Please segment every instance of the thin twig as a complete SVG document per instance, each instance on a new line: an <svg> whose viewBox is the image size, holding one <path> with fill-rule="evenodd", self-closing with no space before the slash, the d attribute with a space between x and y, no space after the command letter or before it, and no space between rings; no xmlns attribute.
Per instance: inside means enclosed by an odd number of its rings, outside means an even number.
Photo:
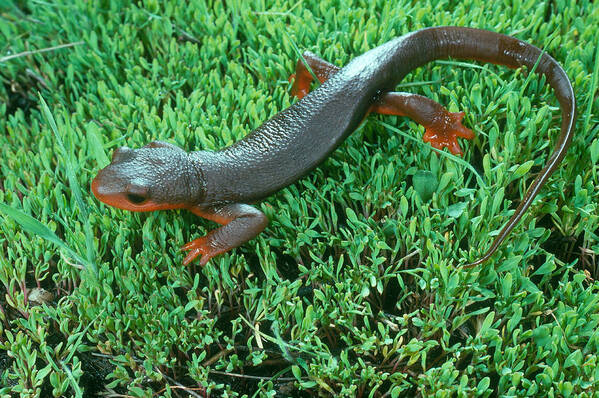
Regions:
<svg viewBox="0 0 599 398"><path fill-rule="evenodd" d="M265 11L259 12L261 11L256 11L252 12L253 14L258 15L272 15L281 16L292 15L291 12L303 2L299 1L293 6L288 10L283 12L269 11Z"/></svg>
<svg viewBox="0 0 599 398"><path fill-rule="evenodd" d="M218 371L214 370L209 370L209 373L214 374L222 375L231 377L244 378L258 380L267 381L272 379L272 376L261 376L247 375L235 373ZM294 381L298 380L294 377L283 377L281 378L277 378L277 381L284 382ZM304 380L304 378L301 379Z"/></svg>
<svg viewBox="0 0 599 398"><path fill-rule="evenodd" d="M211 365L217 361L224 356L227 355L233 351L233 349L226 349L220 351L216 354L203 363L202 366L207 367Z"/></svg>
<svg viewBox="0 0 599 398"><path fill-rule="evenodd" d="M176 384L176 386L170 386L171 389L182 389L189 394L197 398L203 398L207 396L205 395L200 395L193 391L195 390L204 391L206 390L203 388L192 388L184 386L172 378L163 373L158 370L162 375L164 377L171 383ZM164 389L159 392L166 390Z"/></svg>
<svg viewBox="0 0 599 398"><path fill-rule="evenodd" d="M75 46L84 44L84 41L80 41L76 42L70 43L60 45L32 51L26 51L19 53L7 56L0 58L0 63L16 58L47 52Z"/></svg>
<svg viewBox="0 0 599 398"><path fill-rule="evenodd" d="M49 89L49 87L45 79L40 75L39 75L34 71L30 68L26 68L26 73L27 75L32 77L38 81L45 89Z"/></svg>
<svg viewBox="0 0 599 398"><path fill-rule="evenodd" d="M175 27L177 31L180 35L180 39L182 40L189 41L196 44L201 45L203 41L201 41L190 34L184 30L176 26Z"/></svg>

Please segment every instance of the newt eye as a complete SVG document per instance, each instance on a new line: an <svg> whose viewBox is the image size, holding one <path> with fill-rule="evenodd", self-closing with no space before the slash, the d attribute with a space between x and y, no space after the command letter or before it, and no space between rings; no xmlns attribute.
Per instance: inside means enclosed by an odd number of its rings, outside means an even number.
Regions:
<svg viewBox="0 0 599 398"><path fill-rule="evenodd" d="M132 193L128 193L127 195L127 199L132 203L135 204L139 204L143 203L146 199L144 196Z"/></svg>
<svg viewBox="0 0 599 398"><path fill-rule="evenodd" d="M133 204L140 204L146 201L148 197L148 188L142 184L137 181L134 181L127 185L126 194L127 200Z"/></svg>

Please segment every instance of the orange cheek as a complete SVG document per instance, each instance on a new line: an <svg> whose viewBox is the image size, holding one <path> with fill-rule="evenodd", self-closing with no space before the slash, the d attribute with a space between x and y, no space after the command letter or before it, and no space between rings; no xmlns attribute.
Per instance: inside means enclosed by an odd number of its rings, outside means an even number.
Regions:
<svg viewBox="0 0 599 398"><path fill-rule="evenodd" d="M170 203L157 203L150 200L145 201L139 204L134 204L127 199L125 194L120 193L114 194L100 194L98 191L98 182L94 179L91 189L95 197L102 202L110 206L125 210L132 211L141 212L161 210L165 210L183 208L185 205Z"/></svg>
<svg viewBox="0 0 599 398"><path fill-rule="evenodd" d="M144 202L139 204L132 203L122 196L120 195L111 195L110 197L106 196L102 197L97 196L99 200L108 205L121 209L130 211L141 212L163 210L168 210L172 209L183 208L184 206L180 204L162 203L156 203L150 200Z"/></svg>
<svg viewBox="0 0 599 398"><path fill-rule="evenodd" d="M92 193L99 199L98 188L98 177L97 177L92 180L91 189Z"/></svg>

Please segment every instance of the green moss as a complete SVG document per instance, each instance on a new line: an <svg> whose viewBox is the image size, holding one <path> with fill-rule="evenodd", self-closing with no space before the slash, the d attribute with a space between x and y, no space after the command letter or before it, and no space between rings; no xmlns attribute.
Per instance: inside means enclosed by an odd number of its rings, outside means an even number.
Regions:
<svg viewBox="0 0 599 398"><path fill-rule="evenodd" d="M211 394L233 396L316 395L425 396L591 396L599 387L599 287L597 283L599 162L599 5L586 1L353 1L191 1L184 5L157 1L7 1L0 5L0 327L0 393L44 396L77 395L114 391L131 396ZM485 28L515 36L545 49L564 66L576 90L580 116L571 150L530 211L490 262L472 270L456 269L455 264L478 258L510 215L534 175L547 158L559 129L557 101L542 77L500 67L452 61L432 63L409 74L403 89L433 98L452 111L463 110L478 139L464 144L466 163L434 154L426 144L404 138L399 132L420 138L423 128L401 118L372 116L314 173L259 205L272 221L264 233L246 245L211 261L205 268L183 268L180 246L215 226L183 212L131 213L101 205L89 192L90 180L119 145L138 147L158 138L190 149L216 149L232 143L293 102L287 79L298 57L295 49L312 51L340 66L355 56L398 35L432 25L459 25ZM54 294L43 306L32 300L38 286ZM434 192L421 195L421 176L439 183Z"/></svg>

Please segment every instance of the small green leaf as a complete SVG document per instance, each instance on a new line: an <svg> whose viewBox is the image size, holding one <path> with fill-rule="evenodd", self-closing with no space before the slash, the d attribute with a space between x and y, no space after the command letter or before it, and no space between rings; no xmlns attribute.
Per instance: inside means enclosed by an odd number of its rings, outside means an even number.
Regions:
<svg viewBox="0 0 599 398"><path fill-rule="evenodd" d="M477 395L481 395L489 388L490 384L490 378L488 377L483 377L485 378L481 379L477 386Z"/></svg>
<svg viewBox="0 0 599 398"><path fill-rule="evenodd" d="M491 311L486 317L483 322L481 326L478 334L479 336L483 336L491 326L495 317L495 312Z"/></svg>
<svg viewBox="0 0 599 398"><path fill-rule="evenodd" d="M89 142L89 146L90 150L96 161L99 166L103 167L111 162L109 160L104 150L104 145L98 128L95 123L91 122L87 124L86 132Z"/></svg>
<svg viewBox="0 0 599 398"><path fill-rule="evenodd" d="M438 181L436 177L430 171L418 170L413 177L413 185L416 192L420 195L421 199L425 202L429 201L436 190L438 186Z"/></svg>
<svg viewBox="0 0 599 398"><path fill-rule="evenodd" d="M550 260L546 262L533 273L532 275L541 275L550 274L557 267L554 261Z"/></svg>
<svg viewBox="0 0 599 398"><path fill-rule="evenodd" d="M597 162L599 158L599 139L595 139L590 146L590 151L592 164L597 164Z"/></svg>
<svg viewBox="0 0 599 398"><path fill-rule="evenodd" d="M301 380L301 371L300 367L296 365L292 365L291 368L293 374L295 378L299 381Z"/></svg>
<svg viewBox="0 0 599 398"><path fill-rule="evenodd" d="M519 178L526 174L530 169L534 163L534 160L530 160L526 162L517 167L512 176L512 180L518 179Z"/></svg>
<svg viewBox="0 0 599 398"><path fill-rule="evenodd" d="M564 368L568 368L573 366L577 368L577 369L580 368L582 361L583 357L581 352L580 349L578 349L570 354L566 359L564 362Z"/></svg>
<svg viewBox="0 0 599 398"><path fill-rule="evenodd" d="M460 217L463 213L466 208L467 208L468 204L467 202L459 202L452 205L448 206L446 213L449 217L456 218Z"/></svg>
<svg viewBox="0 0 599 398"><path fill-rule="evenodd" d="M409 205L408 201L405 196L402 195L400 201L400 210L403 217L406 217L408 210Z"/></svg>
<svg viewBox="0 0 599 398"><path fill-rule="evenodd" d="M552 341L552 337L550 332L552 328L548 325L541 325L533 330L533 336L537 345L543 347L551 343Z"/></svg>

